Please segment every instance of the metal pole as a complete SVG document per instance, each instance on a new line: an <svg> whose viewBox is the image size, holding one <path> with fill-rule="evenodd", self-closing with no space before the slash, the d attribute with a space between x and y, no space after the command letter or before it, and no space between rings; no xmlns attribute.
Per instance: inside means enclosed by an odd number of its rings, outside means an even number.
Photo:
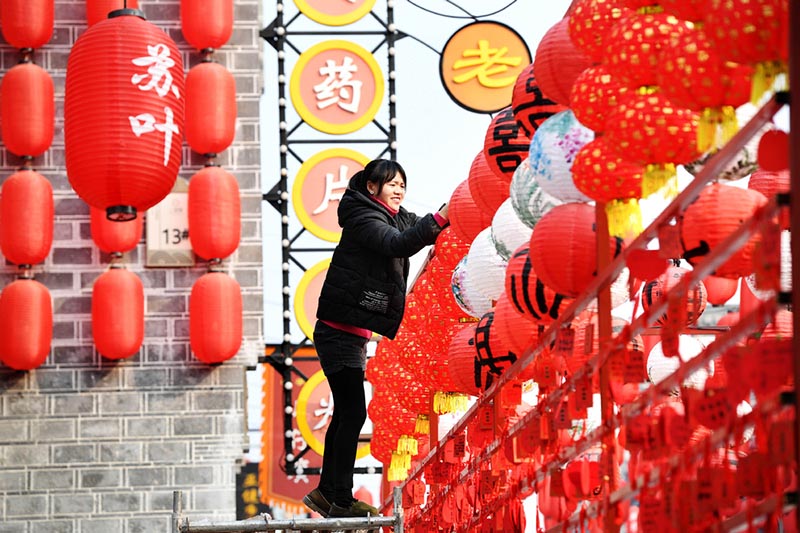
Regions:
<svg viewBox="0 0 800 533"><path fill-rule="evenodd" d="M172 533L179 533L179 523L181 518L182 510L182 491L177 490L173 492L173 501L172 524Z"/></svg>
<svg viewBox="0 0 800 533"><path fill-rule="evenodd" d="M404 515L404 511L402 503L402 487L393 487L394 509L394 518L395 520L394 533L403 533L404 529L403 525Z"/></svg>
<svg viewBox="0 0 800 533"><path fill-rule="evenodd" d="M797 262L800 256L800 196L800 4L796 1L789 1L789 52L790 142L789 158L791 187L790 192L790 231L794 238L791 239L792 277L792 307L795 311L800 309L800 269ZM793 373L794 379L795 426L794 430L795 450L795 465L800 464L800 415L800 397L797 392L797 387L800 382L800 326L800 313L793 312L793 337L792 341L794 356ZM800 511L796 518L796 527L800 528Z"/></svg>

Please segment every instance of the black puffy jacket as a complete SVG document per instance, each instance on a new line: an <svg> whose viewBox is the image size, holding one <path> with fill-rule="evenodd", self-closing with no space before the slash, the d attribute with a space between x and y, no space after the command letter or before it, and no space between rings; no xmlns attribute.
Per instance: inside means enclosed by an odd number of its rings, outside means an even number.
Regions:
<svg viewBox="0 0 800 533"><path fill-rule="evenodd" d="M409 258L426 246L433 244L442 229L431 213L421 218L403 208L394 216L383 206L355 189L347 188L338 206L338 220L342 230L341 239L334 252L320 295L317 312L317 319L338 322L370 330L390 338L396 335L404 312L407 277L409 273Z"/></svg>

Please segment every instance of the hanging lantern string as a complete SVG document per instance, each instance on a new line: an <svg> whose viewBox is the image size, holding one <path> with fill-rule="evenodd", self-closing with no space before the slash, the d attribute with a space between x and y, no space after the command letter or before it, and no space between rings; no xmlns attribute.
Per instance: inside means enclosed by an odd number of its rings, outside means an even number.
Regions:
<svg viewBox="0 0 800 533"><path fill-rule="evenodd" d="M34 279L34 274L33 270L32 265L28 264L19 264L18 267L17 279Z"/></svg>

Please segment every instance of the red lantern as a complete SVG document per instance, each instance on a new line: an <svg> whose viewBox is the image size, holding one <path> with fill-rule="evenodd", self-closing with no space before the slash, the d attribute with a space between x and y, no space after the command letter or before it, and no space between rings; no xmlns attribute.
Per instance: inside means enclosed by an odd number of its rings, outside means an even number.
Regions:
<svg viewBox="0 0 800 533"><path fill-rule="evenodd" d="M550 324L558 318L560 312L572 303L572 299L556 292L544 284L537 276L534 270L529 253L531 246L527 243L520 247L513 253L506 269L505 286L505 293L513 309L528 320L545 326Z"/></svg>
<svg viewBox="0 0 800 533"><path fill-rule="evenodd" d="M597 132L605 131L607 117L610 111L618 106L623 96L629 89L613 76L604 65L596 65L586 69L578 76L573 85L570 96L570 106L576 118L585 126Z"/></svg>
<svg viewBox="0 0 800 533"><path fill-rule="evenodd" d="M490 226L492 219L492 213L488 213L483 211L478 207L470 193L468 179L466 179L459 184L451 196L449 203L449 220L454 232L458 238L467 243L467 252L470 245L478 234L484 229Z"/></svg>
<svg viewBox="0 0 800 533"><path fill-rule="evenodd" d="M790 193L791 177L788 169L776 171L770 171L763 169L758 169L750 175L748 182L748 188L762 193L765 197L770 198L779 193Z"/></svg>
<svg viewBox="0 0 800 533"><path fill-rule="evenodd" d="M238 183L233 175L219 167L210 166L204 168L194 175L189 182L188 207L189 233L192 247L196 254L208 260L225 258L235 251L240 241L241 209Z"/></svg>
<svg viewBox="0 0 800 533"><path fill-rule="evenodd" d="M484 390L489 388L499 376L503 374L517 359L517 354L510 349L495 320L495 312L493 308L481 317L475 328L474 344L477 355L474 366L476 378Z"/></svg>
<svg viewBox="0 0 800 533"><path fill-rule="evenodd" d="M463 239L456 232L451 224L443 230L437 238L434 248L435 258L439 259L443 273L443 278L449 283L453 270L457 266L459 262L469 251L470 246L473 239ZM450 218L453 218L452 210L453 206L450 205ZM476 236L483 228L475 233ZM469 192L468 185L466 192ZM464 187L464 185L459 185L459 187ZM461 194L465 193L462 189Z"/></svg>
<svg viewBox="0 0 800 533"><path fill-rule="evenodd" d="M209 272L197 280L193 286L189 301L190 343L192 351L200 361L210 364L223 362L236 355L242 342L243 310L241 289L237 281L222 272Z"/></svg>
<svg viewBox="0 0 800 533"><path fill-rule="evenodd" d="M528 155L530 144L530 134L515 117L512 106L508 106L497 113L491 122L486 132L484 143L483 152L489 167L502 182L508 187L516 169Z"/></svg>
<svg viewBox="0 0 800 533"><path fill-rule="evenodd" d="M54 131L54 109L55 105L53 81L49 74L42 68L32 63L20 63L7 71L0 86L0 98L3 142L8 150L19 156L38 156L47 150L52 143Z"/></svg>
<svg viewBox="0 0 800 533"><path fill-rule="evenodd" d="M38 367L44 363L50 350L53 325L53 313L51 297L48 288L34 279L18 279L5 287L0 295L0 361L7 366L16 370L27 371Z"/></svg>
<svg viewBox="0 0 800 533"><path fill-rule="evenodd" d="M192 67L186 78L186 110L185 131L187 144L196 152L202 154L217 154L229 147L234 138L237 112L236 107L235 83L233 75L222 65L212 62L204 62Z"/></svg>
<svg viewBox="0 0 800 533"><path fill-rule="evenodd" d="M0 4L0 17L3 35L7 43L15 48L22 49L28 48L33 49L41 47L49 41L52 35L54 24L54 0L3 0Z"/></svg>
<svg viewBox="0 0 800 533"><path fill-rule="evenodd" d="M123 268L113 267L96 278L92 293L92 334L97 351L105 358L116 360L130 357L140 350L144 337L144 291L142 282L135 274Z"/></svg>
<svg viewBox="0 0 800 533"><path fill-rule="evenodd" d="M181 0L180 7L180 12L183 35L188 43L198 50L204 50L220 48L229 40L233 29L233 0Z"/></svg>
<svg viewBox="0 0 800 533"><path fill-rule="evenodd" d="M533 269L544 284L559 293L575 298L586 289L596 275L597 271L595 223L595 208L588 204L575 202L556 206L546 213L533 229L530 244L530 253ZM608 243L612 258L622 251L624 244L622 239L610 237Z"/></svg>
<svg viewBox="0 0 800 533"><path fill-rule="evenodd" d="M551 116L568 108L555 102L544 96L534 74L534 64L530 64L518 76L513 89L511 107L515 118L527 132L527 137L532 137L542 122Z"/></svg>
<svg viewBox="0 0 800 533"><path fill-rule="evenodd" d="M706 290L708 303L715 305L722 305L735 295L738 287L738 280L719 277L717 276L708 276L703 280Z"/></svg>
<svg viewBox="0 0 800 533"><path fill-rule="evenodd" d="M54 204L52 187L49 181L40 174L31 170L21 170L10 176L3 184L0 196L0 247L6 259L18 265L31 265L40 263L45 260L52 246L54 226Z"/></svg>
<svg viewBox="0 0 800 533"><path fill-rule="evenodd" d="M109 14L113 11L125 8L132 9L138 9L138 0L86 0L86 13L87 25L91 26L108 18Z"/></svg>
<svg viewBox="0 0 800 533"><path fill-rule="evenodd" d="M509 184L502 180L492 171L487 162L483 150L477 154L472 163L468 177L468 181L470 193L477 206L484 212L494 215L499 207L505 199L509 197Z"/></svg>
<svg viewBox="0 0 800 533"><path fill-rule="evenodd" d="M680 19L692 22L702 21L703 17L708 5L708 0L659 0L658 4L663 8L664 12L674 15Z"/></svg>
<svg viewBox="0 0 800 533"><path fill-rule="evenodd" d="M757 158L760 168L767 171L778 172L789 168L789 151L790 145L789 136L785 131L774 129L764 133L759 140L757 152Z"/></svg>
<svg viewBox="0 0 800 533"><path fill-rule="evenodd" d="M564 17L548 30L542 38L536 51L534 62L534 70L536 78L544 96L564 106L569 106L571 89L577 77L592 64L591 59L575 46L571 40L568 31L569 17Z"/></svg>
<svg viewBox="0 0 800 533"><path fill-rule="evenodd" d="M497 331L507 344L510 350L520 356L524 354L527 350L533 348L538 341L538 336L539 324L527 319L515 309L507 295L503 292L495 307L495 321L497 325Z"/></svg>
<svg viewBox="0 0 800 533"><path fill-rule="evenodd" d="M668 292L673 289L690 270L675 266L669 266L664 274L653 280L647 281L643 288L641 298L644 311L649 311L652 307L666 301ZM705 284L701 281L691 287L686 295L684 300L686 311L686 321L684 325L690 325L696 322L706 308L707 294ZM666 312L656 320L657 324L666 325L669 319Z"/></svg>
<svg viewBox="0 0 800 533"><path fill-rule="evenodd" d="M715 183L706 187L697 198L685 211L679 223L682 243L684 248L683 258L693 265L697 265L712 250L739 227L746 220L752 217L756 210L767 203L766 197L756 191ZM728 278L736 278L746 276L754 271L753 263L757 237L753 237L713 273L718 276Z"/></svg>
<svg viewBox="0 0 800 533"><path fill-rule="evenodd" d="M109 254L116 253L125 253L135 248L141 239L144 225L144 216L128 221L113 221L108 219L104 211L90 206L90 229L92 239L97 247L102 251Z"/></svg>
<svg viewBox="0 0 800 533"><path fill-rule="evenodd" d="M611 30L623 16L632 13L627 7L622 7L615 0L579 0L574 4L574 8L570 14L568 29L570 37L575 45L597 63L602 62L607 48L607 42Z"/></svg>
<svg viewBox="0 0 800 533"><path fill-rule="evenodd" d="M480 378L476 374L477 351L475 345L475 324L473 323L457 332L453 337L448 349L448 370L452 383L458 388L454 391L475 396L480 395L481 389L476 381Z"/></svg>
<svg viewBox="0 0 800 533"><path fill-rule="evenodd" d="M135 218L137 211L145 210L161 201L172 189L180 165L184 111L183 96L184 77L181 56L175 44L164 31L145 21L142 13L134 10L119 10L114 17L95 24L79 37L71 51L67 66L64 119L66 162L70 182L77 194L90 205L107 211L109 217L125 220Z"/></svg>

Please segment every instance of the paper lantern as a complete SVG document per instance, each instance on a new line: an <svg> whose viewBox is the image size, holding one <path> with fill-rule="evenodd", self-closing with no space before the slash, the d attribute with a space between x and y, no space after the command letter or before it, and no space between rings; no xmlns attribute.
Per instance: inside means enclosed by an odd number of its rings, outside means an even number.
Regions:
<svg viewBox="0 0 800 533"><path fill-rule="evenodd" d="M451 282L451 287L454 299L462 311L472 317L478 318L490 310L492 306L492 299L478 290L472 282L467 263L467 257L464 257L459 263L453 271Z"/></svg>
<svg viewBox="0 0 800 533"><path fill-rule="evenodd" d="M486 161L485 154L481 150L472 161L467 181L469 186L470 193L476 205L484 212L493 215L501 204L509 195L509 187L507 182L499 178L491 169Z"/></svg>
<svg viewBox="0 0 800 533"><path fill-rule="evenodd" d="M544 284L557 292L570 297L576 297L583 292L597 274L595 219L594 207L584 203L569 203L555 207L543 216L533 231L530 243L530 253L533 269ZM619 238L609 237L608 246L612 258L619 254L624 246L623 240Z"/></svg>
<svg viewBox="0 0 800 533"><path fill-rule="evenodd" d="M505 291L498 300L496 305L494 318L497 328L497 332L504 340L508 347L508 349L519 356L521 356L529 349L533 348L538 343L538 336L539 324L528 319L517 311Z"/></svg>
<svg viewBox="0 0 800 533"><path fill-rule="evenodd" d="M19 265L33 265L43 262L49 253L53 242L54 220L54 202L52 185L43 175L31 170L20 170L6 179L2 186L0 197L0 249L7 260Z"/></svg>
<svg viewBox="0 0 800 533"><path fill-rule="evenodd" d="M491 228L491 237L497 252L503 260L508 261L514 251L522 245L528 243L532 232L532 228L526 225L517 215L510 198L503 202L493 217Z"/></svg>
<svg viewBox="0 0 800 533"><path fill-rule="evenodd" d="M642 166L623 159L611 148L602 136L583 146L575 157L572 168L573 182L578 190L595 201L604 203L607 215L609 233L615 236L628 237L642 233L642 216L638 201L642 196L642 182L644 171Z"/></svg>
<svg viewBox="0 0 800 533"><path fill-rule="evenodd" d="M238 183L234 176L220 167L207 166L195 174L189 181L188 196L188 214L189 232L192 248L197 255L208 260L225 258L234 252L239 245L241 228L241 205Z"/></svg>
<svg viewBox="0 0 800 533"><path fill-rule="evenodd" d="M132 9L138 9L138 0L86 0L86 13L87 25L91 26L108 18L109 14L113 11L125 8Z"/></svg>
<svg viewBox="0 0 800 533"><path fill-rule="evenodd" d="M689 335L680 335L678 340L680 357L665 357L661 341L655 344L647 356L646 366L649 380L656 385L678 370L682 362L686 362L694 358L704 350L704 346L700 341ZM699 369L688 375L682 383L683 386L696 389L702 389L709 376L713 374L714 362L710 361L708 369Z"/></svg>
<svg viewBox="0 0 800 533"><path fill-rule="evenodd" d="M566 107L555 102L544 96L536 78L534 74L534 64L529 64L518 76L512 92L512 101L511 105L515 119L525 128L528 137L531 137L545 120L553 115L566 109Z"/></svg>
<svg viewBox="0 0 800 533"><path fill-rule="evenodd" d="M15 370L27 371L38 367L44 363L50 350L53 325L53 313L51 297L46 286L32 279L18 279L6 286L0 294L0 362Z"/></svg>
<svg viewBox="0 0 800 533"><path fill-rule="evenodd" d="M491 228L486 228L478 234L473 242L467 255L467 260L466 264L471 285L478 291L492 300L496 300L503 291L505 272L507 261L503 259L497 251L495 244L491 236Z"/></svg>
<svg viewBox="0 0 800 533"><path fill-rule="evenodd" d="M521 221L529 228L533 228L543 214L550 210L553 206L561 204L562 202L548 194L537 184L536 177L530 167L529 158L525 158L515 172L510 187L510 196L514 210Z"/></svg>
<svg viewBox="0 0 800 533"><path fill-rule="evenodd" d="M54 0L3 0L0 4L0 24L3 36L8 44L17 49L33 49L40 48L49 41L52 35L54 24Z"/></svg>
<svg viewBox="0 0 800 533"><path fill-rule="evenodd" d="M602 62L608 45L608 41L611 30L622 17L632 13L629 9L613 0L579 0L573 4L568 25L569 36L577 48L581 50L597 63Z"/></svg>
<svg viewBox="0 0 800 533"><path fill-rule="evenodd" d="M112 267L98 277L94 284L92 292L92 334L97 351L105 358L116 360L132 356L140 350L144 337L144 290L142 282L137 275L123 268Z"/></svg>
<svg viewBox="0 0 800 533"><path fill-rule="evenodd" d="M544 325L548 325L558 318L560 311L564 310L572 303L572 299L556 292L545 285L536 275L529 254L529 243L525 243L515 250L506 270L505 283L505 293L513 309L529 321Z"/></svg>
<svg viewBox="0 0 800 533"><path fill-rule="evenodd" d="M109 254L116 253L124 253L134 249L141 240L144 226L144 216L128 221L113 221L108 219L104 210L90 207L90 230L92 239L97 247L102 251Z"/></svg>
<svg viewBox="0 0 800 533"><path fill-rule="evenodd" d="M215 155L229 147L234 138L237 112L236 107L236 92L234 76L222 65L211 61L201 63L191 68L186 78L186 96L185 131L186 141L193 151L202 154Z"/></svg>
<svg viewBox="0 0 800 533"><path fill-rule="evenodd" d="M569 36L568 28L570 16L561 19L548 30L542 38L536 50L534 61L534 70L536 78L544 96L557 103L566 106L570 106L570 94L573 84L578 76L592 64L591 59L573 44Z"/></svg>
<svg viewBox="0 0 800 533"><path fill-rule="evenodd" d="M605 65L594 65L584 70L576 79L572 87L570 95L570 106L576 118L580 123L596 132L603 132L606 128L606 122L609 111L618 106L623 95L630 90L612 74Z"/></svg>
<svg viewBox="0 0 800 533"><path fill-rule="evenodd" d="M241 289L237 281L222 272L209 272L198 279L192 287L189 303L190 345L193 353L201 361L208 364L221 363L235 356L241 346L242 338L243 309Z"/></svg>
<svg viewBox="0 0 800 533"><path fill-rule="evenodd" d="M119 10L115 16L92 26L78 38L69 55L65 91L64 124L66 163L69 180L76 193L90 205L107 211L111 218L126 220L160 202L172 189L180 165L184 112L183 94L184 80L182 59L177 46L165 32L144 20L143 14L135 10Z"/></svg>
<svg viewBox="0 0 800 533"><path fill-rule="evenodd" d="M442 269L449 280L452 271L462 258L468 253L471 240L467 241L459 237L452 225L443 229L438 236L434 245L434 257L439 260ZM449 217L452 218L452 213Z"/></svg>
<svg viewBox="0 0 800 533"><path fill-rule="evenodd" d="M0 111L2 122L2 136L3 142L8 150L19 156L38 156L45 152L52 143L54 132L54 85L51 77L44 69L32 63L19 63L6 72L0 85Z"/></svg>
<svg viewBox="0 0 800 533"><path fill-rule="evenodd" d="M659 0L658 4L662 7L664 12L674 15L679 19L694 22L702 21L706 9L708 4L708 0Z"/></svg>
<svg viewBox="0 0 800 533"><path fill-rule="evenodd" d="M778 172L789 168L789 162L790 144L789 135L784 131L776 129L771 129L763 134L758 142L757 155L758 163L761 168L768 171Z"/></svg>
<svg viewBox="0 0 800 533"><path fill-rule="evenodd" d="M572 180L571 169L575 157L582 147L594 138L594 132L579 123L570 109L550 117L544 122L531 140L529 154L529 162L533 178L543 191L562 202L588 202L590 198L578 191Z"/></svg>
<svg viewBox="0 0 800 533"><path fill-rule="evenodd" d="M477 352L475 346L475 324L471 324L459 331L454 335L448 349L448 369L451 380L457 388L456 392L476 396L480 395L482 389L478 386L476 375L476 366Z"/></svg>
<svg viewBox="0 0 800 533"><path fill-rule="evenodd" d="M198 50L204 50L220 48L229 40L233 30L233 17L234 13L233 0L181 0L180 5L181 30L187 42Z"/></svg>
<svg viewBox="0 0 800 533"><path fill-rule="evenodd" d="M475 370L475 376L482 390L489 388L499 376L503 374L517 359L517 354L510 349L495 320L495 310L490 310L481 317L475 328L474 345L477 356L474 366Z"/></svg>
<svg viewBox="0 0 800 533"><path fill-rule="evenodd" d="M756 169L750 176L748 183L748 188L759 192L769 199L780 193L790 193L791 177L788 170L771 171L763 169Z"/></svg>
<svg viewBox="0 0 800 533"><path fill-rule="evenodd" d="M691 270L672 265L662 275L655 279L647 281L644 285L641 297L643 308L647 313L654 306L666 301L669 293ZM707 293L704 282L700 281L691 287L682 300L685 304L686 312L686 321L684 325L689 325L696 322L705 309L707 300ZM656 323L663 325L669 322L668 312L666 312L656 319Z"/></svg>
<svg viewBox="0 0 800 533"><path fill-rule="evenodd" d="M481 210L477 205L471 195L469 188L468 180L464 180L455 189L449 201L449 220L452 228L458 238L467 243L471 243L480 232L491 224L492 217L493 213L489 213Z"/></svg>
<svg viewBox="0 0 800 533"><path fill-rule="evenodd" d="M709 276L703 279L703 283L706 289L708 303L714 305L723 305L734 296L738 288L738 280L719 277L717 276Z"/></svg>
<svg viewBox="0 0 800 533"><path fill-rule="evenodd" d="M570 373L574 373L584 366L591 357L599 353L601 347L611 340L610 338L601 338L599 328L598 311L593 309L584 309L573 321L571 325L574 330L574 340L572 356L566 358L566 367ZM641 352L644 359L644 343L643 336L636 335L626 343L625 348L631 352ZM620 334L625 327L630 325L628 321L612 315L611 320L611 336L614 337ZM592 376L596 393L599 385L599 372L595 371Z"/></svg>
<svg viewBox="0 0 800 533"><path fill-rule="evenodd" d="M526 158L530 141L530 134L515 117L511 105L497 112L486 131L484 142L483 151L487 165L499 180L507 186L510 182L517 167Z"/></svg>
<svg viewBox="0 0 800 533"><path fill-rule="evenodd" d="M693 265L697 265L702 259L742 224L747 219L752 217L756 210L766 203L766 198L757 191L715 183L705 187L696 200L684 212L679 223L684 252L683 258ZM753 237L714 272L715 275L727 278L736 278L745 276L753 272L753 262L757 237Z"/></svg>

